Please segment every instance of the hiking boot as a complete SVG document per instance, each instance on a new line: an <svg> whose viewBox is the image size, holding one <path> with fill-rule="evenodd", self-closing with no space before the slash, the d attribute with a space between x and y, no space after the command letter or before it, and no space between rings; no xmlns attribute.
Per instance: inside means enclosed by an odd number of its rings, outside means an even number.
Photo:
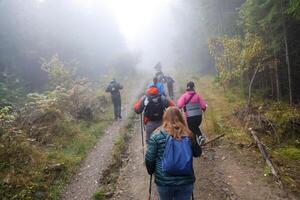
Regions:
<svg viewBox="0 0 300 200"><path fill-rule="evenodd" d="M205 142L205 136L199 135L201 136L196 136L196 140L199 146L203 146L203 145Z"/></svg>

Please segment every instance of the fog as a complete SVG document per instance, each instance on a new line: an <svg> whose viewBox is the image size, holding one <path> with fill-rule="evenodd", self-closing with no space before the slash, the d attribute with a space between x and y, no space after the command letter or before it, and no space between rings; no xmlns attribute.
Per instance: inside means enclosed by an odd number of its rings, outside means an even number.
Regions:
<svg viewBox="0 0 300 200"><path fill-rule="evenodd" d="M145 70L150 69L159 61L163 64L164 67L169 68L174 65L173 50L174 52L173 44L175 35L175 31L174 24L175 26L174 18L172 14L172 4L170 0L155 0L151 1L143 0L114 0L112 1L108 1L111 9L112 9L119 25L120 29L126 40L126 43L130 49L142 53L142 58L139 67Z"/></svg>
<svg viewBox="0 0 300 200"><path fill-rule="evenodd" d="M97 80L106 75L117 76L125 72L131 72L136 66L140 71L152 70L156 63L161 62L164 70L174 71L174 66L187 66L194 62L190 58L189 45L194 44L188 32L190 16L184 18L184 9L185 3L181 0L172 1L168 0L41 0L0 0L0 65L1 79L11 77L11 81L17 79L25 86L31 89L39 88L46 83L47 75L41 69L42 59L47 60L56 55L64 62L76 67L78 74Z"/></svg>

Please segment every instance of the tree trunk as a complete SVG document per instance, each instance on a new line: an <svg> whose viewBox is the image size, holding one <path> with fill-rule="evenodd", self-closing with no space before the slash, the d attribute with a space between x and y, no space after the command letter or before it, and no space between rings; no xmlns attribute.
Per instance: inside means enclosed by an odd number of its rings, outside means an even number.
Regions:
<svg viewBox="0 0 300 200"><path fill-rule="evenodd" d="M292 90L291 75L291 69L290 65L289 54L287 40L286 32L286 28L285 28L284 29L284 35L285 51L286 61L288 72L288 77L289 93L289 100L290 106L293 102L292 95ZM285 27L285 24L284 26Z"/></svg>
<svg viewBox="0 0 300 200"><path fill-rule="evenodd" d="M279 82L278 69L278 65L276 61L275 64L275 68L274 66L275 71L275 75L276 87L276 96L278 102L280 99L280 89Z"/></svg>
<svg viewBox="0 0 300 200"><path fill-rule="evenodd" d="M270 79L271 93L272 98L273 100L275 96L274 93L274 82L273 78L274 72L271 66L269 69Z"/></svg>
<svg viewBox="0 0 300 200"><path fill-rule="evenodd" d="M241 69L240 80L240 86L243 96L244 94L244 86L243 88L244 84L243 72Z"/></svg>
<svg viewBox="0 0 300 200"><path fill-rule="evenodd" d="M266 162L266 163L270 168L272 173L275 177L279 183L282 188L283 185L281 179L274 166L267 152L265 145L261 143L257 136L255 131L251 130L253 129L251 127L249 130L252 136L252 137L257 145L262 155Z"/></svg>
<svg viewBox="0 0 300 200"><path fill-rule="evenodd" d="M287 67L288 73L288 78L289 94L289 100L290 106L293 102L292 95L292 90L291 75L291 71L289 55L288 45L287 38L287 32L285 20L283 8L283 4L282 0L281 1L281 11L283 27L283 33L285 49L285 55Z"/></svg>
<svg viewBox="0 0 300 200"><path fill-rule="evenodd" d="M259 69L259 67L257 67L254 72L252 76L251 80L249 84L248 93L248 103L247 108L248 106L248 111L249 111L251 104L252 90L252 86L257 73Z"/></svg>

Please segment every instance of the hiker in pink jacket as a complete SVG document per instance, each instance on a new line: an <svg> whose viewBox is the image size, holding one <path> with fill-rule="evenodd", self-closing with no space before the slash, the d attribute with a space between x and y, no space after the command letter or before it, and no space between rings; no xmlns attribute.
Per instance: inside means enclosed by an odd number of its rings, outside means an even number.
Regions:
<svg viewBox="0 0 300 200"><path fill-rule="evenodd" d="M197 136L196 139L202 138L202 134L200 129L199 127L202 121L202 113L206 110L207 106L207 105L203 99L195 92L195 86L193 82L192 81L187 83L187 87L186 91L179 99L177 103L177 105L179 108L184 110L187 121L188 126L191 131Z"/></svg>

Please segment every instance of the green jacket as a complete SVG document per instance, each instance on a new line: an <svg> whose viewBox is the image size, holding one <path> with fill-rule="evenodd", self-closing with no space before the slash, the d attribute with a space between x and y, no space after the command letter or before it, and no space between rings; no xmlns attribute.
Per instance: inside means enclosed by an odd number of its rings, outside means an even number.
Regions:
<svg viewBox="0 0 300 200"><path fill-rule="evenodd" d="M176 186L192 184L195 182L195 178L194 174L190 176L173 176L166 173L162 171L162 162L163 154L165 149L167 133L164 129L159 129L154 132L150 138L147 148L147 151L145 157L145 161L148 173L151 174L155 173L155 183L160 186ZM195 157L199 157L202 153L201 148L194 139L191 145L191 147L193 152L193 156Z"/></svg>

